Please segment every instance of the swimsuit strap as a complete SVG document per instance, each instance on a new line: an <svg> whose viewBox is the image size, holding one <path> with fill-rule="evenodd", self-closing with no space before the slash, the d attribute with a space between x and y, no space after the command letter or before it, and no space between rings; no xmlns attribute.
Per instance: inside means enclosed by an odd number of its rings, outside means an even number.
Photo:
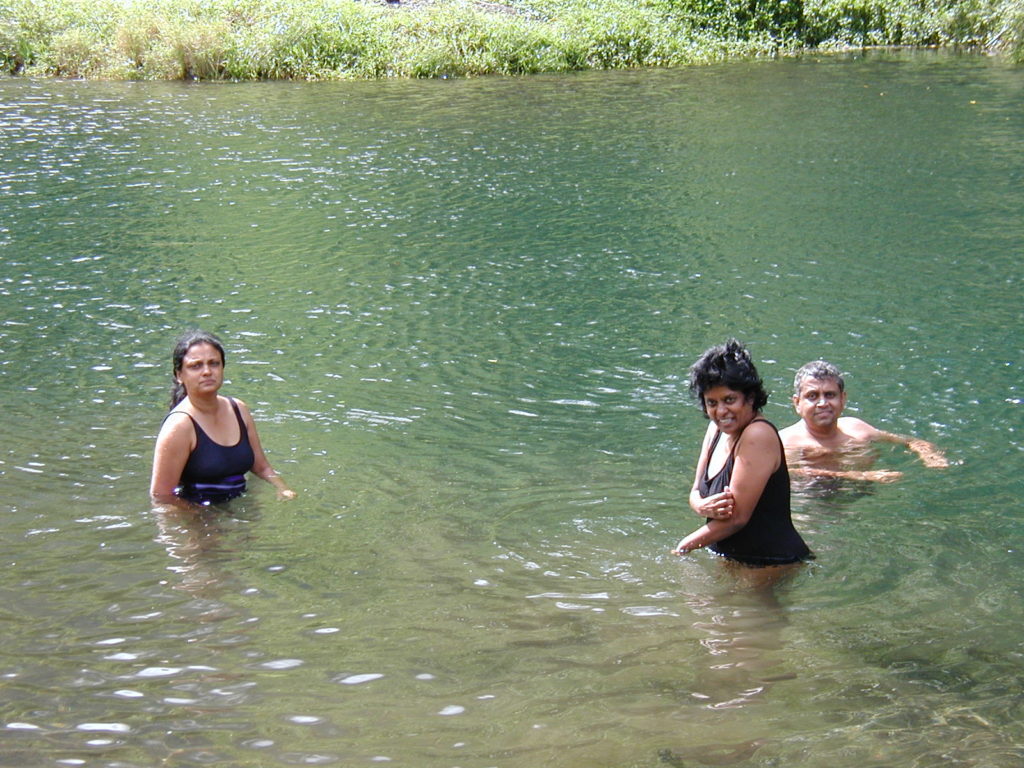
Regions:
<svg viewBox="0 0 1024 768"><path fill-rule="evenodd" d="M773 424L765 418L760 416L757 416L750 421L743 429L740 434L741 437L743 432L752 424L758 422L763 422L768 424L774 428ZM734 443L733 450L736 448ZM737 438L737 445L739 441Z"/></svg>
<svg viewBox="0 0 1024 768"><path fill-rule="evenodd" d="M705 462L703 470L703 476L706 482L711 480L711 476L709 470L712 457L722 434L722 432L716 428L716 432L708 449L705 458ZM725 463L723 467L716 473L716 477L725 467ZM726 465L728 462L727 458Z"/></svg>
<svg viewBox="0 0 1024 768"><path fill-rule="evenodd" d="M238 445L242 439L247 437L247 429L239 407L234 398L228 397L230 403L236 417L240 430L239 442L234 445ZM184 415L190 419L192 423L198 439L199 433L209 437L205 431L194 417L185 411L177 411L173 410L164 416L163 421L166 421L171 415L178 414ZM222 445L214 441L218 445Z"/></svg>
<svg viewBox="0 0 1024 768"><path fill-rule="evenodd" d="M173 415L178 414L184 415L192 421L194 428L201 429L199 426L197 421L188 413L184 411L172 410L165 415L161 423L165 423L168 418Z"/></svg>
<svg viewBox="0 0 1024 768"><path fill-rule="evenodd" d="M776 428L774 424L762 416L760 416L753 419L747 426L755 422L760 421L765 423L772 427L773 430L778 438L781 446L781 437L779 437L778 429Z"/></svg>
<svg viewBox="0 0 1024 768"><path fill-rule="evenodd" d="M723 433L721 430L716 428L716 433L708 450L707 457L707 463L704 469L704 474L705 478L710 480L709 468L711 457ZM729 465L730 461L734 460L742 432L741 432L729 450L728 456L722 467L714 476L718 475ZM760 421L768 424L773 427L781 447L781 438L778 437L778 432L772 423L762 416L758 416L753 419L744 427L744 431L748 427L755 422Z"/></svg>
<svg viewBox="0 0 1024 768"><path fill-rule="evenodd" d="M737 437L734 443L730 448L729 453L730 458L734 456L739 443L742 436L743 431L752 424L757 421L763 421L770 424L767 420L762 417L755 417L746 425ZM721 431L719 431L718 435L722 435Z"/></svg>
<svg viewBox="0 0 1024 768"><path fill-rule="evenodd" d="M777 440L784 457L784 447L780 436L777 429L774 424L762 416L757 416L748 423L744 429L744 430L752 424L758 421L766 423L773 428L773 430L776 435ZM739 441L738 438L730 453L730 456L735 450Z"/></svg>
<svg viewBox="0 0 1024 768"><path fill-rule="evenodd" d="M734 457L736 449L737 449L743 432L752 424L759 421L769 424L773 428L778 438L778 433L773 424L765 418L761 416L757 416L748 423L743 429L730 449L729 454L730 458ZM709 458L715 447L718 439L722 433L721 433L720 429L717 433L714 441L709 452ZM781 446L781 438L779 438L780 444Z"/></svg>
<svg viewBox="0 0 1024 768"><path fill-rule="evenodd" d="M234 398L228 397L228 399L236 416L240 429L240 438L247 436L247 429L239 407Z"/></svg>

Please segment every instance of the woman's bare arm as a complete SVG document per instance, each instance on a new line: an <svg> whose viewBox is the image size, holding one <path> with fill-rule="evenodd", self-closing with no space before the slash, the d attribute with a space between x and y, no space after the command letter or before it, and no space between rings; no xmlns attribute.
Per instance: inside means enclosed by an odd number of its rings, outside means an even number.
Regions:
<svg viewBox="0 0 1024 768"><path fill-rule="evenodd" d="M295 498L297 494L287 486L285 482L272 467L263 451L254 420L248 407L244 402L236 398L234 402L238 404L247 428L250 444L254 453L254 463L251 472L276 487L278 499L289 500Z"/></svg>

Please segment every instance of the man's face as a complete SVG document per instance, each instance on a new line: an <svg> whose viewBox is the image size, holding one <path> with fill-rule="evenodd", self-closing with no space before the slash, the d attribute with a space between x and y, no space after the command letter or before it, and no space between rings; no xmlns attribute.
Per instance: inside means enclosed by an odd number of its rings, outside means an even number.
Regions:
<svg viewBox="0 0 1024 768"><path fill-rule="evenodd" d="M813 379L809 378L802 381L799 392L792 399L795 410L807 425L819 429L831 429L839 418L846 404L846 394L840 390L838 383L835 379Z"/></svg>

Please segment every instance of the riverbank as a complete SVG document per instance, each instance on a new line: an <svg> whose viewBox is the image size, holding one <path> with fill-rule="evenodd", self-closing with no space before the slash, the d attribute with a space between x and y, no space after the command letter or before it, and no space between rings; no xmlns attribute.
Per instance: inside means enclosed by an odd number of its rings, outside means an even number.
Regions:
<svg viewBox="0 0 1024 768"><path fill-rule="evenodd" d="M1013 61L1024 62L1024 11L1015 0L993 0L982 8L975 0L947 3L900 0L800 0L796 2L675 0L511 0L209 0L0 0L0 71L17 75L120 79L211 80L287 79L318 80L357 78L511 75L591 69L673 66L799 51L883 45L966 46L1007 55Z"/></svg>

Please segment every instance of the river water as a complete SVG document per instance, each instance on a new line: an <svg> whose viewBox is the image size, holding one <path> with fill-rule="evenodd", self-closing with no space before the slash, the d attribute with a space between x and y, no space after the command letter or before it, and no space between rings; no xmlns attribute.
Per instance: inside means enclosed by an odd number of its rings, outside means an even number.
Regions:
<svg viewBox="0 0 1024 768"><path fill-rule="evenodd" d="M1 536L0 764L14 766L345 766L630 768L652 766L1019 766L1024 758L1022 306L1024 224L1024 76L999 60L936 53L735 63L692 69L430 82L199 84L0 80L0 476ZM772 590L759 589L703 551L679 560L668 549L697 523L685 502L704 422L685 389L686 368L703 349L734 335L749 344L773 397L764 413L781 426L794 419L787 402L794 368L822 356L848 370L849 414L940 444L953 465L931 470L897 447L879 450L876 466L905 473L897 484L796 488L796 521L818 559ZM251 404L270 459L301 496L283 504L258 480L244 498L198 519L157 515L146 498L153 440L165 408L174 335L195 325L221 334L229 351L225 391Z"/></svg>

